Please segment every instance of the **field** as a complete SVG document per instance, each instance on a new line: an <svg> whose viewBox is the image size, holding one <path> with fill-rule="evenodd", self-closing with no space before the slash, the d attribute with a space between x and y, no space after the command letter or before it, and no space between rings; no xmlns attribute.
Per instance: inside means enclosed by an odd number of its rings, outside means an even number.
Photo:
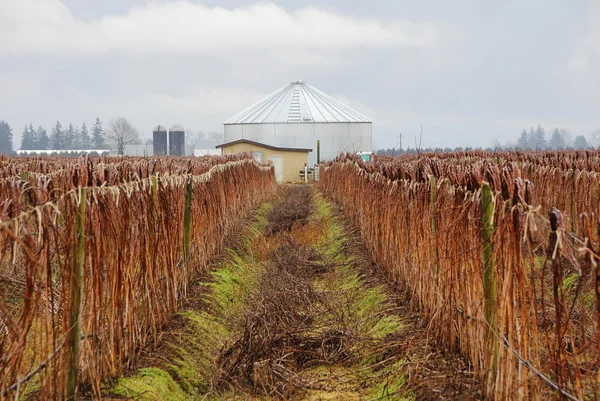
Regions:
<svg viewBox="0 0 600 401"><path fill-rule="evenodd" d="M319 184L325 194L343 206L345 214L360 227L364 239L379 264L398 285L410 294L411 301L424 315L434 336L448 349L457 350L466 357L482 382L488 397L498 399L540 399L544 398L595 399L598 390L600 286L597 265L600 228L598 220L600 154L595 152L526 153L473 153L430 155L367 163L343 157L325 167Z"/></svg>
<svg viewBox="0 0 600 401"><path fill-rule="evenodd" d="M45 399L63 399L74 392L75 383L82 381L100 395L102 380L119 375L126 366L134 361L142 348L156 340L184 297L190 278L203 269L227 233L241 216L275 190L272 168L258 165L250 159L241 157L190 159L175 158L147 159L96 158L92 159L45 158L39 159L17 158L0 159L0 397L18 397L20 392L29 389ZM25 380L36 366L42 366L30 383Z"/></svg>
<svg viewBox="0 0 600 401"><path fill-rule="evenodd" d="M523 399L597 399L600 356L599 220L600 152L494 153L470 152L405 156L367 163L347 154L323 165L317 185L276 186L272 167L259 165L247 156L199 158L0 158L0 399L63 399L74 397L145 399L358 399Z"/></svg>

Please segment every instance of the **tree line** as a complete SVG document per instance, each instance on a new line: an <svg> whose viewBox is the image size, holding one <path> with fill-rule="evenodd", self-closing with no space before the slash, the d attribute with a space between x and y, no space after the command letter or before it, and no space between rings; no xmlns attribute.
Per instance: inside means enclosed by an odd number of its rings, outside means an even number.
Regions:
<svg viewBox="0 0 600 401"><path fill-rule="evenodd" d="M125 117L117 117L109 121L105 132L102 121L97 117L90 130L84 122L80 128L71 123L65 128L58 120L49 132L40 125L36 130L31 123L25 126L22 134L20 150L54 150L58 151L81 150L99 150L114 149L119 154L124 154L125 145L139 143L139 133ZM13 130L6 121L0 121L0 154L14 154L13 147Z"/></svg>
<svg viewBox="0 0 600 401"><path fill-rule="evenodd" d="M105 133L100 119L97 117L89 133L85 121L80 128L70 123L65 129L58 120L49 133L40 125L36 130L31 123L25 126L22 136L20 150L72 150L77 149L81 150L96 149L103 149L105 145Z"/></svg>
<svg viewBox="0 0 600 401"><path fill-rule="evenodd" d="M545 130L540 124L535 130L532 126L529 130L523 129L515 146L509 146L509 147L526 150L552 150L575 149L587 149L591 146L584 135L578 135L573 138L567 130L555 128L549 139L547 139Z"/></svg>
<svg viewBox="0 0 600 401"><path fill-rule="evenodd" d="M485 148L479 147L475 149L483 149L487 151L534 150L562 150L573 149L580 150L594 148L600 149L600 130L592 132L589 136L589 140L583 135L578 135L574 137L565 129L555 128L548 139L544 128L539 124L537 128L523 129L516 143L510 143L502 145L498 142L493 145ZM407 149L397 148L391 148L374 150L377 155L382 155L397 156L403 154L416 154L420 151L425 153L432 152L447 153L454 152L469 151L474 149L472 146L449 148L451 147L443 147L414 149L409 147Z"/></svg>

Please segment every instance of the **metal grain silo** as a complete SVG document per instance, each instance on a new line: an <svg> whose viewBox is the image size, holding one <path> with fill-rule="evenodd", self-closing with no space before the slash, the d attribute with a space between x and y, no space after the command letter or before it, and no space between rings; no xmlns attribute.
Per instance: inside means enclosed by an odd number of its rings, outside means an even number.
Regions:
<svg viewBox="0 0 600 401"><path fill-rule="evenodd" d="M153 154L156 156L163 156L167 155L167 130L165 126L159 124L159 125L155 126L153 130Z"/></svg>
<svg viewBox="0 0 600 401"><path fill-rule="evenodd" d="M339 101L302 81L294 81L229 119L224 124L224 142L230 142L240 139L246 139L278 147L314 148L318 139L321 147L321 160L330 159L342 152L372 151L372 121ZM309 155L309 162L313 165L316 161L316 151Z"/></svg>
<svg viewBox="0 0 600 401"><path fill-rule="evenodd" d="M174 124L169 130L169 154L175 156L185 156L185 134L183 126L179 124Z"/></svg>

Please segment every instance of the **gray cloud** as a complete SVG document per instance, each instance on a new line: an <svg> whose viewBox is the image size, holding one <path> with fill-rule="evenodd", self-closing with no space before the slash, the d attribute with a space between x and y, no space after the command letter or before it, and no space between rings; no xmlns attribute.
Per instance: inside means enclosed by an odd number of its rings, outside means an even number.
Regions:
<svg viewBox="0 0 600 401"><path fill-rule="evenodd" d="M377 47L391 49L400 46L430 46L436 43L436 29L433 23L396 20L385 23L375 19L355 18L340 15L311 6L291 12L271 3L259 3L232 9L207 6L185 0L161 3L153 2L143 6L138 6L123 14L103 16L96 20L84 21L75 18L67 7L58 0L37 1L33 8L30 1L7 0L2 7L0 21L4 27L0 48L4 53L15 54L47 52L52 53L65 52L71 55L91 55L102 56L113 53L156 54L176 55L181 54L196 54L203 51L227 52L251 49L337 49L363 47Z"/></svg>
<svg viewBox="0 0 600 401"><path fill-rule="evenodd" d="M91 122L97 116L105 120L118 115L127 116L143 133L159 122L168 125L178 122L194 130L222 130L222 121L291 80L302 79L345 102L375 120L374 131L377 146L393 146L402 131L410 141L422 122L425 129L424 144L441 146L488 145L499 139L503 142L516 139L521 129L540 123L549 128L564 127L579 135L600 128L597 111L600 106L600 59L600 3L533 0L526 2L483 3L469 0L422 2L392 0L347 2L336 0L264 3L242 0L209 1L116 1L92 2L81 0L5 0L0 2L0 118L8 121L18 134L23 125L30 122L48 127L57 119L64 123Z"/></svg>

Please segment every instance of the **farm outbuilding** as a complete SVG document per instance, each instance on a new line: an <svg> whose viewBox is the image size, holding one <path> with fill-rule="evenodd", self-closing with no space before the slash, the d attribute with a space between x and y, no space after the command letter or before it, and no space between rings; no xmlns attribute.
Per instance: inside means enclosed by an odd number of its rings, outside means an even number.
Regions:
<svg viewBox="0 0 600 401"><path fill-rule="evenodd" d="M153 128L153 154L156 156L162 156L167 155L167 130L165 126L159 124Z"/></svg>
<svg viewBox="0 0 600 401"><path fill-rule="evenodd" d="M183 127L179 124L174 124L169 130L169 155L176 156L185 156L185 131Z"/></svg>
<svg viewBox="0 0 600 401"><path fill-rule="evenodd" d="M215 146L221 150L222 154L247 153L251 153L256 161L263 163L270 161L274 164L276 180L279 182L295 182L300 180L300 173L308 163L309 154L313 149L305 148L299 148L277 147L245 139L238 140Z"/></svg>
<svg viewBox="0 0 600 401"><path fill-rule="evenodd" d="M224 138L226 143L242 139L253 141L277 147L315 148L318 139L320 141L320 152L322 160L333 158L341 152L372 151L372 121L334 98L302 81L294 81L227 120L224 124ZM310 164L316 163L316 154L312 153L309 157Z"/></svg>

